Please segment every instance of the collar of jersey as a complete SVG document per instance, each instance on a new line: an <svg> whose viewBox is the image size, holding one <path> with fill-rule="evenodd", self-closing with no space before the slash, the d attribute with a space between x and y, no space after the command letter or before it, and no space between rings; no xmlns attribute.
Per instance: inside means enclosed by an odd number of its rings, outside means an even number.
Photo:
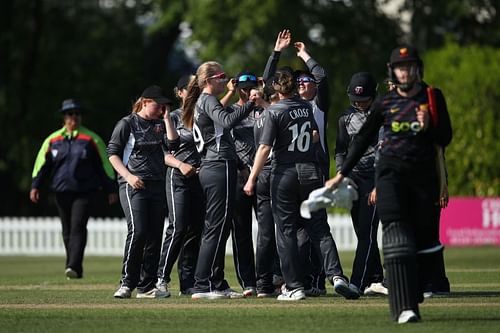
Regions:
<svg viewBox="0 0 500 333"><path fill-rule="evenodd" d="M65 127L64 127L59 130L59 135L67 139L72 139L76 137L77 137L80 132L80 128L78 128L70 132L67 131Z"/></svg>

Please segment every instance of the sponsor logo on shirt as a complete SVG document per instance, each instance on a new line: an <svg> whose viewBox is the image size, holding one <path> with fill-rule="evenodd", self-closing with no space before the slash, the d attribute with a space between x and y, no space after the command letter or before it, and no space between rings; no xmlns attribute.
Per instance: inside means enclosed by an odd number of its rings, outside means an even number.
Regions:
<svg viewBox="0 0 500 333"><path fill-rule="evenodd" d="M160 124L155 124L154 128L154 132L158 134L162 133L162 125Z"/></svg>
<svg viewBox="0 0 500 333"><path fill-rule="evenodd" d="M405 121L403 122L393 121L391 124L391 130L396 133L403 132L407 132L411 130L412 132L416 133L420 131L421 129L420 123L417 121L409 122Z"/></svg>

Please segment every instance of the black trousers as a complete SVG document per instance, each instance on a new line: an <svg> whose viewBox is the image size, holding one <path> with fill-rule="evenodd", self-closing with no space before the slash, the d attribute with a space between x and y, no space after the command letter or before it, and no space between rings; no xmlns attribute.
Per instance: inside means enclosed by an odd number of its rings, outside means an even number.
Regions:
<svg viewBox="0 0 500 333"><path fill-rule="evenodd" d="M154 288L157 281L157 274L161 248L163 230L165 221L166 211L165 183L162 181L150 181L144 180L145 188L138 190L133 189L129 184L121 184L119 191L121 205L125 215L127 222L128 231L126 241L123 261L121 285L126 286L132 289L136 288L141 292L146 292Z"/></svg>
<svg viewBox="0 0 500 333"><path fill-rule="evenodd" d="M311 163L294 165L274 166L271 177L271 192L273 216L277 229L276 235L277 247L283 275L287 288L292 289L304 287L305 272L299 254L297 238L297 232L300 227L305 229L315 249L321 256L326 276L330 278L337 275L344 276L335 243L331 234L325 209L312 213L311 219L305 220L300 215L299 208L302 201L306 199L311 191L323 185L321 174L317 165Z"/></svg>
<svg viewBox="0 0 500 333"><path fill-rule="evenodd" d="M368 205L368 199L370 194L374 187L374 174L358 173L353 173L349 176L356 184L358 188L359 199L353 203L351 214L353 225L357 238L357 245L355 254L350 282L356 286L362 291L373 282L383 282L383 271L377 238L379 222L379 218L375 206Z"/></svg>
<svg viewBox="0 0 500 333"><path fill-rule="evenodd" d="M94 196L95 197L94 193L59 192L55 192L55 201L62 226L62 233L66 254L66 268L71 268L76 272L80 278L83 274L83 264L84 252L87 240L87 225Z"/></svg>
<svg viewBox="0 0 500 333"><path fill-rule="evenodd" d="M410 163L386 157L379 160L376 173L377 177L377 185L378 207L383 229L383 240L384 262L386 269L389 291L389 302L392 318L396 320L402 310L411 309L419 315L418 302L423 300L421 283L418 277L425 274L424 266L417 266L418 252L440 247L436 243L439 239L435 208L439 196L435 163L431 161L420 163Z"/></svg>
<svg viewBox="0 0 500 333"><path fill-rule="evenodd" d="M436 169L433 162L418 164L403 163L389 158L380 159L376 172L377 182L377 209L383 226L388 223L399 222L408 224L409 229L415 242L417 251L428 249L439 245L439 221L436 217L438 199L439 195Z"/></svg>
<svg viewBox="0 0 500 333"><path fill-rule="evenodd" d="M237 170L235 161L203 161L201 167L199 174L200 183L203 190L206 202L206 208L205 220L200 248L195 275L195 292L208 292L216 290L223 290L229 288L228 282L224 279L224 270L225 250L226 244L229 234L233 211L235 198Z"/></svg>
<svg viewBox="0 0 500 333"><path fill-rule="evenodd" d="M279 260L276 246L275 227L271 206L270 182L271 172L271 166L266 166L259 175L257 180L256 189L257 210L256 214L258 226L256 249L256 262L257 288L258 292L266 293L270 293L274 292L273 277L276 274L281 276L281 272L279 269Z"/></svg>
<svg viewBox="0 0 500 333"><path fill-rule="evenodd" d="M236 199L231 228L233 256L237 279L243 289L252 287L256 288L256 281L255 260L252 236L252 210L256 205L256 197L246 195L243 190L246 180L238 176L236 188Z"/></svg>
<svg viewBox="0 0 500 333"><path fill-rule="evenodd" d="M170 275L175 262L178 261L178 270L180 286L180 291L185 291L194 286L194 278L196 263L198 257L205 207L202 189L197 174L187 178L177 169L168 167L166 177L166 189L167 203L169 215L169 222L167 227L158 269L158 280L168 283L171 281Z"/></svg>

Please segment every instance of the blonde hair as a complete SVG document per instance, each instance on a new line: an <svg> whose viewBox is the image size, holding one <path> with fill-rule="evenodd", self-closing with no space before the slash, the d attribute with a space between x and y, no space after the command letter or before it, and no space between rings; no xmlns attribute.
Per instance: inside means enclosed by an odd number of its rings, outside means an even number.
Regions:
<svg viewBox="0 0 500 333"><path fill-rule="evenodd" d="M146 99L143 97L139 97L132 105L132 113L138 113L142 108L143 103Z"/></svg>
<svg viewBox="0 0 500 333"><path fill-rule="evenodd" d="M194 79L192 79L187 87L187 92L184 103L182 109L182 119L184 126L190 129L192 128L194 121L194 111L196 103L200 95L202 90L206 87L208 78L209 78L222 70L222 66L218 63L214 61L208 61L200 65L197 70Z"/></svg>

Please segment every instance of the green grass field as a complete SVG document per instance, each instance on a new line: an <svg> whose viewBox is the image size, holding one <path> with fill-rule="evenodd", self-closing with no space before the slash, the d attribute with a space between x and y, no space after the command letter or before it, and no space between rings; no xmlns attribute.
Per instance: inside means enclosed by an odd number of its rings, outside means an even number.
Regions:
<svg viewBox="0 0 500 333"><path fill-rule="evenodd" d="M448 275L453 293L448 297L428 299L421 306L422 322L415 324L399 325L389 321L387 297L364 297L355 301L348 301L334 294L330 286L327 297L309 298L305 301L282 304L272 299L249 299L214 301L193 301L189 298L177 296L178 288L175 274L171 288L172 298L158 300L115 300L112 295L118 285L119 273L121 269L121 257L87 257L85 261L85 279L67 281L63 275L64 266L62 257L0 257L0 332L148 332L152 331L173 332L368 332L450 332L457 333L500 332L500 248L484 247L480 248L450 248L445 251ZM233 287L237 287L232 260L228 257L226 272L228 280ZM341 257L345 271L349 275L353 253L342 252Z"/></svg>

